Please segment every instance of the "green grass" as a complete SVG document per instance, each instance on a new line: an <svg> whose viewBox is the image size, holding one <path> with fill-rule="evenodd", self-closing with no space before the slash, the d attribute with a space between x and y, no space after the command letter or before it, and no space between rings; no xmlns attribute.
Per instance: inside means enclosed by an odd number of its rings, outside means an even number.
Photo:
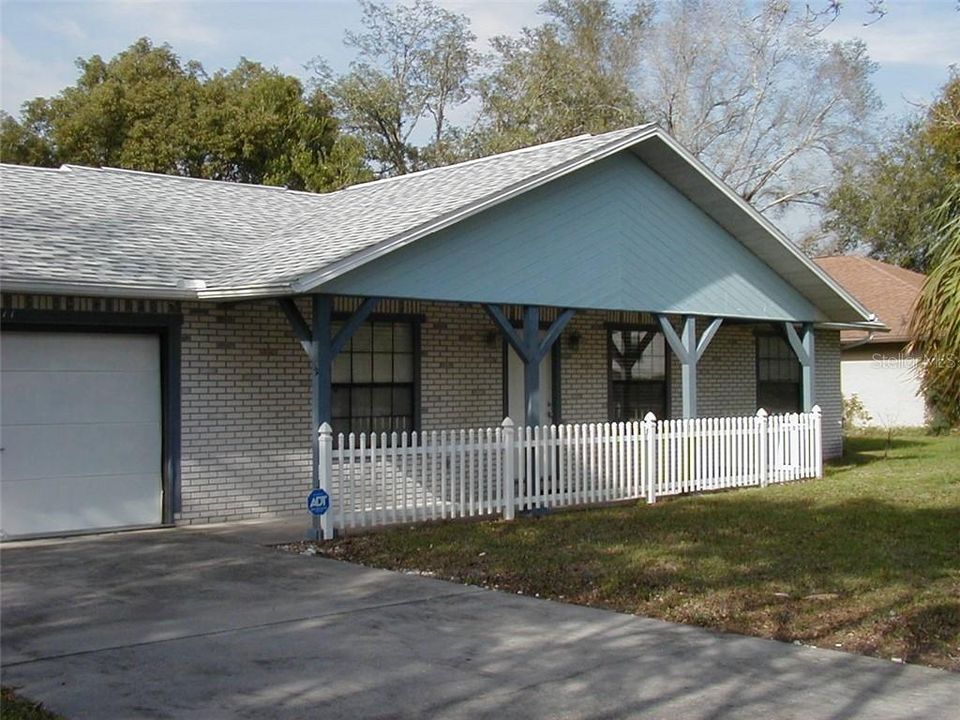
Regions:
<svg viewBox="0 0 960 720"><path fill-rule="evenodd" d="M13 688L3 686L0 690L0 716L5 720L63 720L61 716L46 710L43 705L18 695Z"/></svg>
<svg viewBox="0 0 960 720"><path fill-rule="evenodd" d="M902 434L893 438L866 436L848 438L844 460L828 466L824 480L659 501L655 506L636 504L561 512L514 521L446 522L345 537L320 547L323 554L372 566L432 572L446 579L729 631L913 662L960 671L960 438Z"/></svg>

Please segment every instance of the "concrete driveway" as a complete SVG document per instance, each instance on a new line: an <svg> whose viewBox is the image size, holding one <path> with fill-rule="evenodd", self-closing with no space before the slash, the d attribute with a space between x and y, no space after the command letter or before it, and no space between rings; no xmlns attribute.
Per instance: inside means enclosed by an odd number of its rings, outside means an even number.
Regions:
<svg viewBox="0 0 960 720"><path fill-rule="evenodd" d="M255 528L157 531L3 547L2 552L2 680L70 718L457 718L851 718L958 718L960 675L751 638L716 634L691 627L494 592L317 558L286 554L258 545L276 525Z"/></svg>

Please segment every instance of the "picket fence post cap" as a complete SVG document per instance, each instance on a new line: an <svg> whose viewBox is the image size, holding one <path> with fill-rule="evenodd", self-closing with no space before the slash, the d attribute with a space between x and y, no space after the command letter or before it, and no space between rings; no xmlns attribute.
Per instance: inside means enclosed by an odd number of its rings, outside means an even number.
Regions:
<svg viewBox="0 0 960 720"><path fill-rule="evenodd" d="M657 419L655 414L651 411L645 415L644 420L646 422L655 422Z"/></svg>
<svg viewBox="0 0 960 720"><path fill-rule="evenodd" d="M759 408L756 414L757 417L764 418L768 417L768 413L763 407Z"/></svg>
<svg viewBox="0 0 960 720"><path fill-rule="evenodd" d="M820 415L822 412L822 410L819 404L815 404L811 409L811 412L816 415Z"/></svg>
<svg viewBox="0 0 960 720"><path fill-rule="evenodd" d="M320 425L319 430L319 434L324 435L332 435L332 427L329 423L325 422Z"/></svg>
<svg viewBox="0 0 960 720"><path fill-rule="evenodd" d="M507 417L502 421L501 426L506 428L509 427L513 427L514 423L510 417Z"/></svg>

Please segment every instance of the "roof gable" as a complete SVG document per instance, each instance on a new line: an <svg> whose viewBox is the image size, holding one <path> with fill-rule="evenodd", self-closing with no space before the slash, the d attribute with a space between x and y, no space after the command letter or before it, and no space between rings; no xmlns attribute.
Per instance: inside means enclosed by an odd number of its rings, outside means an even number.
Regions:
<svg viewBox="0 0 960 720"><path fill-rule="evenodd" d="M321 291L455 301L494 302L606 309L627 309L777 320L823 320L826 316L709 217L630 152L623 152L595 163L363 265L318 287Z"/></svg>

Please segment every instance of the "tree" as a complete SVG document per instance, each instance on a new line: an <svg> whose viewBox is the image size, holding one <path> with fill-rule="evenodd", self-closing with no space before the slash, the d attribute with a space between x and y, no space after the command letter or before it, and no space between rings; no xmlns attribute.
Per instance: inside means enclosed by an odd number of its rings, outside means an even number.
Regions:
<svg viewBox="0 0 960 720"><path fill-rule="evenodd" d="M960 74L955 73L947 82L936 101L920 116L911 120L875 153L852 159L842 169L839 182L829 196L823 229L833 237L833 250L838 252L865 251L876 258L924 272L930 265L933 240L938 236L939 216L933 211L948 202L951 187L960 179Z"/></svg>
<svg viewBox="0 0 960 720"><path fill-rule="evenodd" d="M781 0L733 4L717 0L685 0L671 5L652 20L641 56L638 94L648 117L672 134L742 196L762 212L781 210L792 205L820 205L831 184L833 167L868 140L865 122L880 106L869 79L874 69L861 42L827 43L819 35L823 22L813 15L798 12Z"/></svg>
<svg viewBox="0 0 960 720"><path fill-rule="evenodd" d="M922 289L912 320L913 343L910 350L920 353L923 385L927 397L950 426L960 425L960 74L955 72L927 112L922 136L940 162L937 166L944 190L943 199L931 212L932 244L929 253L930 271Z"/></svg>
<svg viewBox="0 0 960 720"><path fill-rule="evenodd" d="M638 124L643 117L630 86L631 78L636 68L638 48L644 27L650 14L650 6L643 2L633 2L621 8L609 0L545 0L540 9L549 19L537 28L524 28L518 38L500 36L491 41L494 48L493 69L479 84L482 103L479 127L473 139L476 154L497 152L560 139L587 132L596 133Z"/></svg>
<svg viewBox="0 0 960 720"><path fill-rule="evenodd" d="M954 180L948 198L932 213L938 230L932 252L933 262L917 303L912 321L913 340L910 349L920 355L923 387L928 399L949 426L960 425L960 180ZM960 125L954 121L954 132L960 131Z"/></svg>
<svg viewBox="0 0 960 720"><path fill-rule="evenodd" d="M168 46L155 47L145 37L107 63L98 55L76 61L80 75L75 85L67 88L54 98L37 98L24 104L19 132L27 133L34 145L45 145L44 154L54 161L96 166L113 166L167 173L192 174L197 172L203 159L196 143L198 135L195 110L200 98L202 69L195 63L183 65ZM6 144L10 137L5 133L4 146L10 154L22 145ZM32 158L7 155L10 161L16 162ZM10 126L10 133L19 131Z"/></svg>
<svg viewBox="0 0 960 720"><path fill-rule="evenodd" d="M239 182L282 185L295 189L320 189L344 186L368 174L362 172L362 148L354 139L340 138L330 99L317 89L305 96L300 80L242 58L235 70L217 72L204 86L204 99L199 118L207 154L203 173L205 177Z"/></svg>
<svg viewBox="0 0 960 720"><path fill-rule="evenodd" d="M366 145L368 158L377 165L381 174L402 174L430 165L442 164L456 157L456 133L450 122L450 111L470 99L470 78L480 58L470 44L475 40L466 17L452 13L426 0L415 0L413 4L391 6L362 0L364 32L347 32L346 44L355 49L357 55L346 74L336 78L323 60L317 57L313 62L318 85L335 100L338 114L345 126L358 134ZM425 118L431 126L429 143L421 150L413 144L411 136Z"/></svg>
<svg viewBox="0 0 960 720"><path fill-rule="evenodd" d="M51 167L55 165L55 161L52 150L48 142L43 138L41 129L26 123L22 124L5 112L0 111L0 161L9 163L22 164L45 167Z"/></svg>
<svg viewBox="0 0 960 720"><path fill-rule="evenodd" d="M183 63L168 45L156 47L145 37L107 62L98 56L76 62L80 73L77 83L52 98L38 98L24 104L20 123L7 115L2 121L0 147L6 162L46 165L65 163L115 167L197 177L279 185L315 191L337 188L369 177L358 143L340 135L329 98L317 91L306 95L300 81L244 59L230 72L221 71L209 79L198 62Z"/></svg>

